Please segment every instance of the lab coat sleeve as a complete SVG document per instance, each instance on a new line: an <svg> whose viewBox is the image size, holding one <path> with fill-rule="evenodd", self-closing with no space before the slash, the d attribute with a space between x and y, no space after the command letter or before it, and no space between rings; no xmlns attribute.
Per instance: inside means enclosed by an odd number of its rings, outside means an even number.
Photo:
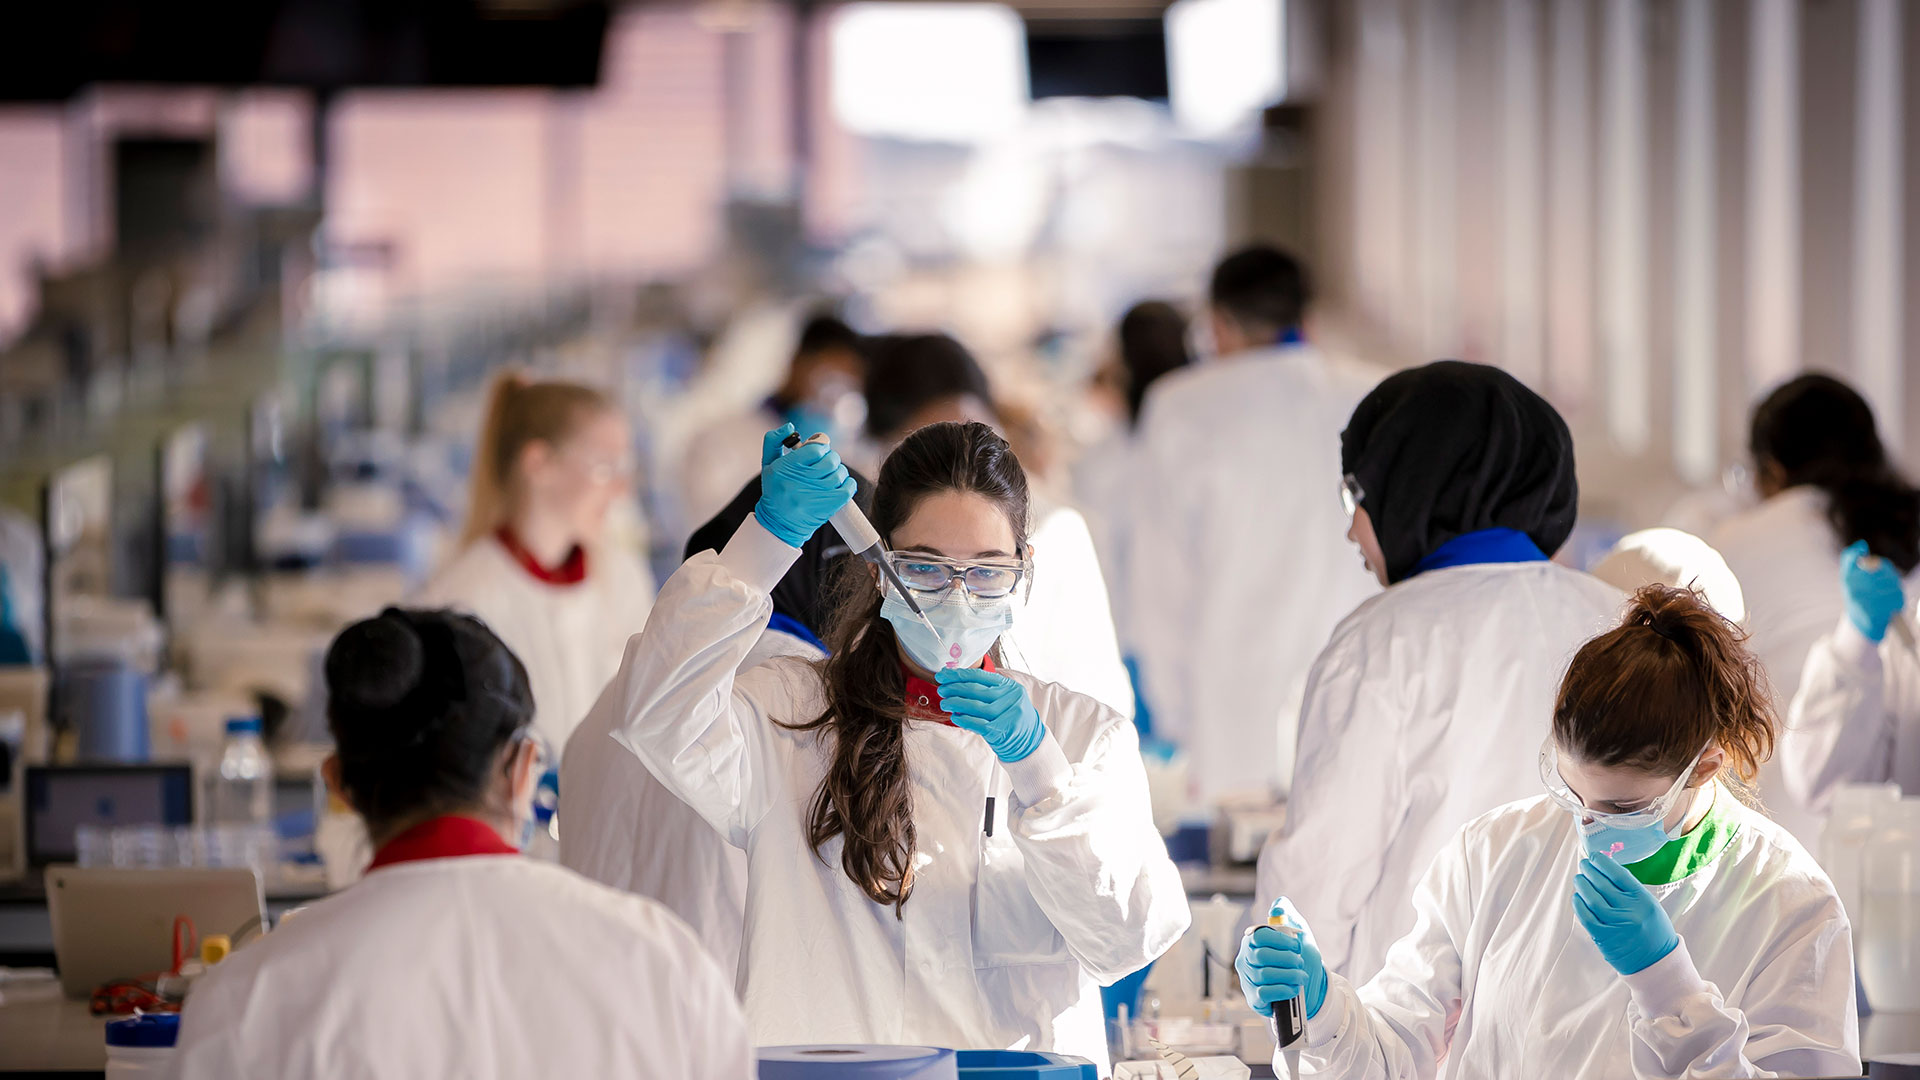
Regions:
<svg viewBox="0 0 1920 1080"><path fill-rule="evenodd" d="M773 608L769 592L798 556L798 549L785 545L749 515L721 553L697 553L669 578L651 611L645 630L630 640L619 672L597 707L618 709L611 736L638 757L655 777L740 848L776 796L772 786L780 773L774 723L813 719L793 714L798 695L786 691L784 665L753 669L736 677L737 669L761 637Z"/></svg>
<svg viewBox="0 0 1920 1080"><path fill-rule="evenodd" d="M1834 789L1845 783L1887 781L1891 776L1894 737L1883 652L1844 618L1834 630L1816 642L1807 657L1800 686L1790 706L1779 755L1789 797L1816 812L1825 813Z"/></svg>
<svg viewBox="0 0 1920 1080"><path fill-rule="evenodd" d="M1092 977L1105 984L1138 970L1170 948L1188 926L1190 915L1182 880L1151 820L1145 774L1132 725L1094 702L1056 691L1046 704L1099 709L1107 716L1082 761L1070 762L1050 732L1030 758L1006 766L1014 790L1009 819L1013 838L1024 859L1029 891L1063 938L1069 951Z"/></svg>
<svg viewBox="0 0 1920 1080"><path fill-rule="evenodd" d="M1398 718L1405 710L1392 696L1394 680L1367 666L1384 660L1384 650L1367 650L1355 633L1338 631L1310 672L1301 714L1297 756L1285 824L1264 846L1258 864L1258 897L1289 896L1311 921L1328 970L1345 973L1351 958L1355 925L1380 881L1390 840L1401 819L1406 770L1399 756Z"/></svg>
<svg viewBox="0 0 1920 1080"><path fill-rule="evenodd" d="M1631 991L1632 1061L1636 1078L1683 1076L1706 1078L1854 1075L1860 1064L1850 931L1837 899L1830 897L1812 917L1789 920L1794 930L1778 943L1742 995L1742 1007L1729 1006L1718 987L1699 976L1683 940L1666 958L1625 979Z"/></svg>
<svg viewBox="0 0 1920 1080"><path fill-rule="evenodd" d="M1390 949L1383 969L1365 987L1357 988L1343 976L1330 973L1328 995L1319 1013L1308 1020L1303 1058L1319 1075L1349 1080L1430 1080L1439 1073L1461 1012L1463 976L1462 947L1472 917L1467 835L1463 830L1436 858L1414 894L1415 922L1413 929ZM1319 940L1314 913L1302 905L1304 916Z"/></svg>

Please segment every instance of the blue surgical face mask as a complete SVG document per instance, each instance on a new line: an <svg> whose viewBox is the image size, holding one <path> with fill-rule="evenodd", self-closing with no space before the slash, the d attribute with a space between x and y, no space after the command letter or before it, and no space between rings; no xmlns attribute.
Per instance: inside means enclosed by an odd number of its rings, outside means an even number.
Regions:
<svg viewBox="0 0 1920 1080"><path fill-rule="evenodd" d="M1671 832L1658 823L1631 829L1594 822L1581 824L1583 844L1590 855L1607 854L1616 862L1622 865L1637 863L1652 856L1678 835L1678 827Z"/></svg>
<svg viewBox="0 0 1920 1080"><path fill-rule="evenodd" d="M920 602L922 609L939 633L937 639L897 594L889 588L880 614L891 624L902 647L915 664L932 673L947 667L970 668L976 666L997 641L1013 624L1013 610L1009 598L970 601L951 591L937 603Z"/></svg>
<svg viewBox="0 0 1920 1080"><path fill-rule="evenodd" d="M1558 751L1550 736L1540 751L1540 774L1550 799L1573 816L1586 851L1591 855L1605 854L1621 865L1636 863L1650 857L1678 835L1687 815L1683 813L1670 829L1666 823L1676 807L1688 799L1690 789L1687 784L1710 745L1702 748L1684 770L1676 777L1667 791L1639 810L1621 813L1607 813L1589 810L1566 783L1558 769Z"/></svg>

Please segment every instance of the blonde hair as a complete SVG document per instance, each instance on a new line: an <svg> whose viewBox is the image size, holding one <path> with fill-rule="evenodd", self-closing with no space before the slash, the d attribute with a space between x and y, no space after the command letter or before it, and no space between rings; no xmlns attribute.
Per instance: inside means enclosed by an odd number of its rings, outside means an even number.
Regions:
<svg viewBox="0 0 1920 1080"><path fill-rule="evenodd" d="M491 387L481 431L475 449L467 514L461 537L462 546L495 531L505 519L514 469L527 445L539 441L553 446L564 440L586 416L614 410L614 404L603 392L585 385L561 381L533 382L519 372L505 372L497 377Z"/></svg>

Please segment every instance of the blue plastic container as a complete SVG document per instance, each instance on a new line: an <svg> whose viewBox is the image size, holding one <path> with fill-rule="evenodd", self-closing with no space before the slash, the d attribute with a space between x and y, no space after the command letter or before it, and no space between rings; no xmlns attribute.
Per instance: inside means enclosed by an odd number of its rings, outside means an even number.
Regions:
<svg viewBox="0 0 1920 1080"><path fill-rule="evenodd" d="M957 1052L959 1080L1099 1080L1097 1067L1084 1059L1060 1054L1023 1051L995 1050L961 1050Z"/></svg>

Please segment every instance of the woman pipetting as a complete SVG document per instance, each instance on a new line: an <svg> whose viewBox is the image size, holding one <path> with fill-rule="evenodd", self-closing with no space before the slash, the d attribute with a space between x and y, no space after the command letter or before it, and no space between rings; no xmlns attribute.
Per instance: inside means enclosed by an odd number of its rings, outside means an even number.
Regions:
<svg viewBox="0 0 1920 1080"><path fill-rule="evenodd" d="M622 710L615 736L749 858L742 969L744 1005L756 1043L899 1043L1050 1050L1106 1061L1106 1041L1098 988L1161 955L1189 924L1183 885L1150 819L1145 778L1132 725L1091 698L1000 668L994 654L1027 574L1028 489L1019 460L985 424L938 423L913 432L883 462L871 519L937 632L922 625L866 564L850 563L825 639L831 657L818 665L788 658L738 670L769 624L769 591L798 556L801 545L851 497L853 484L835 454L819 442L783 450L791 425L766 434L760 502L723 549L694 556L668 582L600 707Z"/></svg>
<svg viewBox="0 0 1920 1080"><path fill-rule="evenodd" d="M363 817L377 850L366 878L311 907L217 966L196 985L180 1025L179 1076L210 1078L644 1076L736 1079L750 1074L752 1054L731 985L684 924L658 904L596 884L565 869L517 855L515 842L531 825L531 801L542 767L526 670L497 637L473 618L445 611L391 609L342 631L325 657L329 720L337 751L323 766L329 787Z"/></svg>
<svg viewBox="0 0 1920 1080"><path fill-rule="evenodd" d="M536 704L535 728L556 757L618 666L628 638L644 626L654 590L652 578L637 554L607 541L610 508L628 492L634 470L630 428L610 399L593 388L566 382L531 382L509 373L495 382L474 458L472 488L460 550L413 601L421 606L454 608L480 617L526 665Z"/></svg>
<svg viewBox="0 0 1920 1080"><path fill-rule="evenodd" d="M1390 950L1384 970L1362 988L1327 970L1314 940L1259 926L1244 938L1237 965L1248 1001L1258 1010L1305 995L1305 1059L1317 1075L1345 1078L1536 1076L1589 1080L1689 1076L1825 1076L1857 1073L1860 1059L1849 924L1830 882L1788 832L1737 800L1721 777L1752 778L1774 744L1774 718L1764 677L1735 629L1692 592L1655 584L1635 593L1622 624L1581 647L1562 680L1539 770L1547 794L1499 808L1466 825L1435 860L1414 896L1415 928ZM1282 898L1273 908L1301 927L1314 916Z"/></svg>

